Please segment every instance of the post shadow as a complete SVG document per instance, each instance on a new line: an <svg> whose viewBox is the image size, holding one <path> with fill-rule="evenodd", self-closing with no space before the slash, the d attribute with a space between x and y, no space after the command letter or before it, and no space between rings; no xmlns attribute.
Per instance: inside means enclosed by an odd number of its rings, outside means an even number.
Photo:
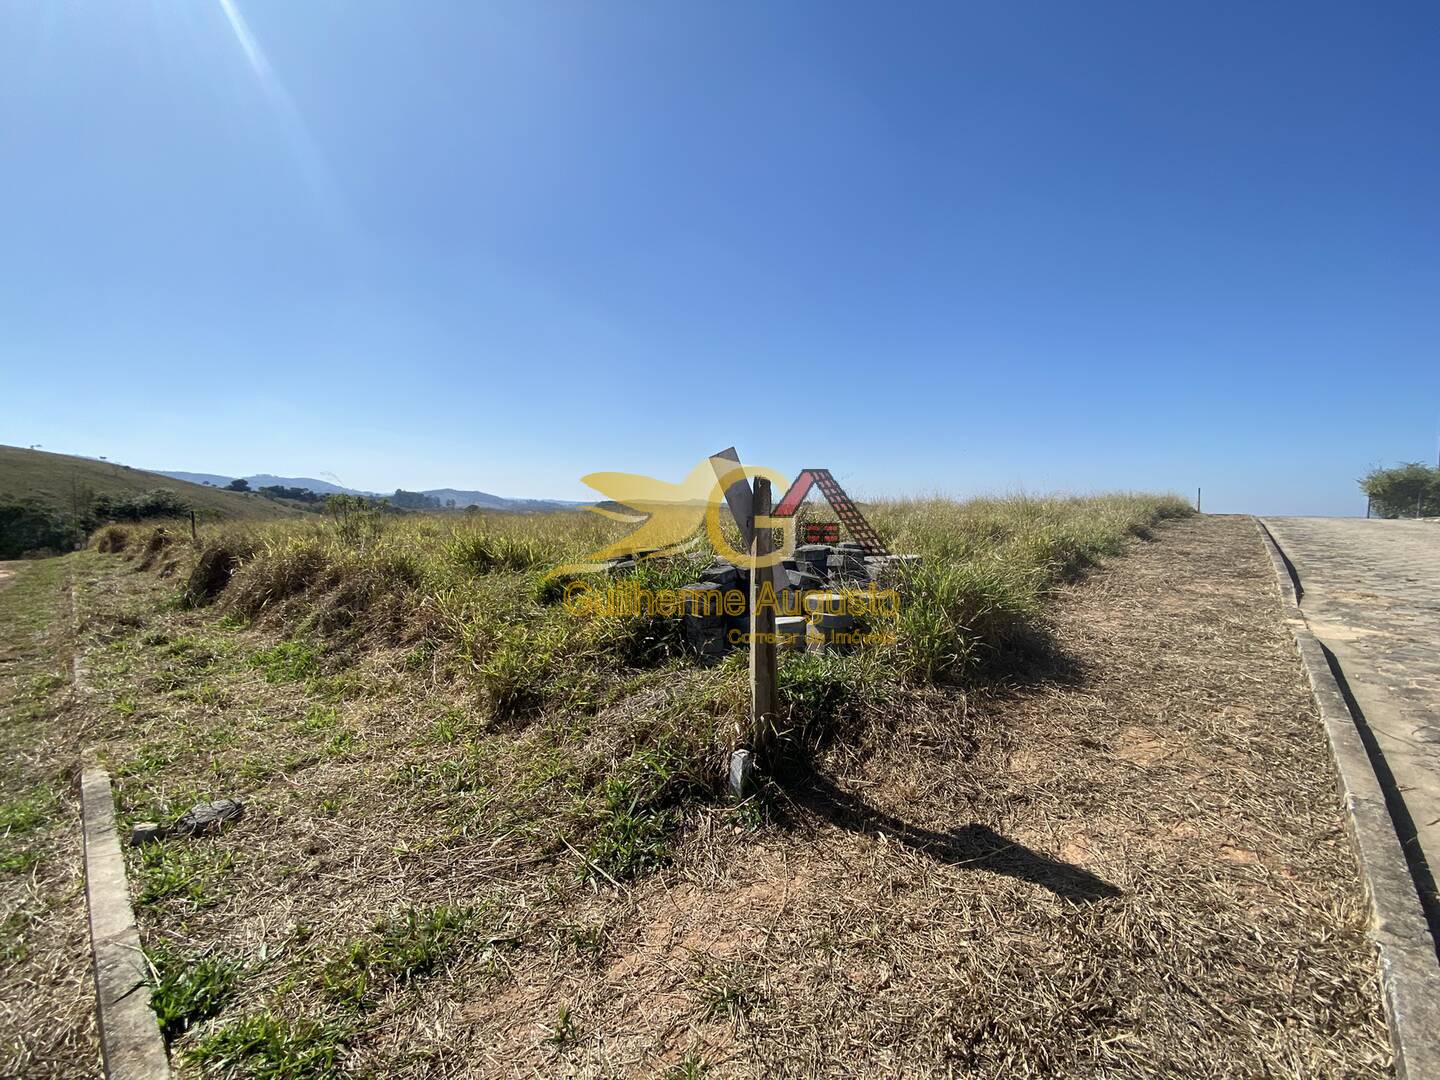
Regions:
<svg viewBox="0 0 1440 1080"><path fill-rule="evenodd" d="M1037 884L1066 899L1082 903L1121 895L1120 889L1087 870L1043 854L1009 839L984 824L971 823L943 832L931 830L908 824L866 803L863 799L836 786L830 779L813 771L801 789L794 792L795 801L836 826L855 832L876 832L946 865L990 870Z"/></svg>

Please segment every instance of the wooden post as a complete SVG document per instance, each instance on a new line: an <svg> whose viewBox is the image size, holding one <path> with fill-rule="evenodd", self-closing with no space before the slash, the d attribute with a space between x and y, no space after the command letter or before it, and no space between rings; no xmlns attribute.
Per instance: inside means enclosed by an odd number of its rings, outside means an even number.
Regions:
<svg viewBox="0 0 1440 1080"><path fill-rule="evenodd" d="M197 539L196 517L195 512L192 508L189 512L190 533L191 531L192 541Z"/></svg>
<svg viewBox="0 0 1440 1080"><path fill-rule="evenodd" d="M778 710L775 632L775 608L767 605L762 612L758 600L762 584L772 580L769 569L752 565L750 577L750 678L751 690L750 731L751 747L758 755L771 738ZM754 482L751 554L756 561L771 552L772 530L768 519L772 508L771 486L767 479L758 476Z"/></svg>

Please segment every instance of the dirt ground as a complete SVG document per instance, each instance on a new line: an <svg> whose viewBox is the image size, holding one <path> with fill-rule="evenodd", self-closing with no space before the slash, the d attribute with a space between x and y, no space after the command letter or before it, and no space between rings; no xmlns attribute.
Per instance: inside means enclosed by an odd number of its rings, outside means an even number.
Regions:
<svg viewBox="0 0 1440 1080"><path fill-rule="evenodd" d="M180 892L139 911L146 946L234 960L244 968L235 999L175 1045L182 1074L225 1069L223 1056L201 1066L184 1052L262 1009L334 1048L336 1069L380 1076L868 1076L1029 1075L1384 1076L1390 1066L1355 866L1344 833L1325 743L1276 601L1271 573L1250 519L1208 516L1176 523L1062 591L1034 669L983 695L946 691L913 701L853 747L835 747L770 790L765 806L699 808L669 864L630 885L593 884L573 850L544 848L503 829L503 808L483 809L472 831L456 828L450 805L385 739L420 730L422 712L392 689L414 679L391 670L339 717L367 754L291 754L279 768L214 752L212 773L168 792L171 808L221 786L249 800L247 819L220 839L195 845ZM184 729L229 747L281 737L286 725L331 724L294 687L268 684L245 665L226 667L223 643L196 614L140 615L152 579L90 555L93 577L81 590L91 741L116 769L124 819L148 810L155 793L125 779L141 766L162 772L175 714L152 711L145 686L185 713ZM443 959L370 994L363 1009L342 1009L328 983L343 948L388 911L442 904L483 910ZM146 670L144 639L167 643L170 667ZM87 1045L49 1032L46 1045ZM210 656L188 676L182 660Z"/></svg>
<svg viewBox="0 0 1440 1080"><path fill-rule="evenodd" d="M1343 831L1324 739L1275 601L1271 572L1248 519L1209 517L1178 524L1065 593L1053 623L1052 679L972 702L965 716L944 700L932 715L905 717L883 747L863 760L836 759L792 796L787 827L717 843L698 837L679 866L620 897L599 896L580 919L606 928L606 950L585 965L537 954L518 962L505 989L436 1008L448 1045L441 1059L453 1069L516 1075L553 1069L644 1074L660 1063L707 1062L716 1075L1385 1075L1389 1060L1353 860ZM562 1003L581 1019L580 1044L559 1054L542 1037Z"/></svg>

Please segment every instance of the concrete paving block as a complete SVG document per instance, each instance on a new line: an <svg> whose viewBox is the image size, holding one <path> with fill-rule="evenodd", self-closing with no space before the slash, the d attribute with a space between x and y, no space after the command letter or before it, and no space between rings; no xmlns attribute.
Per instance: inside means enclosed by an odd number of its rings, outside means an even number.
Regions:
<svg viewBox="0 0 1440 1080"><path fill-rule="evenodd" d="M812 615L819 613L839 613L844 611L846 604L845 595L841 592L830 590L822 590L812 592L806 595L804 607L807 614Z"/></svg>
<svg viewBox="0 0 1440 1080"><path fill-rule="evenodd" d="M728 785L731 796L738 799L743 799L753 790L754 784L755 765L753 753L747 749L737 749L730 755L728 773Z"/></svg>
<svg viewBox="0 0 1440 1080"><path fill-rule="evenodd" d="M778 647L783 650L803 650L806 645L807 628L808 624L805 616L781 616L776 618L776 632L778 640Z"/></svg>

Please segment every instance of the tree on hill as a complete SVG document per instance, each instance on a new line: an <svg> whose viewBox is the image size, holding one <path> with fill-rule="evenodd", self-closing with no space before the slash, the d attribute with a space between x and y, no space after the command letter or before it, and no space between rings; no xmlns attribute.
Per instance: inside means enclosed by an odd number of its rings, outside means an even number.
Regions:
<svg viewBox="0 0 1440 1080"><path fill-rule="evenodd" d="M184 499L169 489L156 489L145 493L122 497L116 497L106 494L95 496L88 514L76 518L88 529L90 522L109 521L127 521L136 522L156 518L181 518L190 511L191 507Z"/></svg>
<svg viewBox="0 0 1440 1080"><path fill-rule="evenodd" d="M247 492L250 490L248 482L244 478L239 478L231 481L226 487L225 490L240 492Z"/></svg>
<svg viewBox="0 0 1440 1080"><path fill-rule="evenodd" d="M14 559L39 552L64 552L72 550L85 539L85 527L47 507L28 502L7 501L0 501L0 559Z"/></svg>
<svg viewBox="0 0 1440 1080"><path fill-rule="evenodd" d="M441 505L440 500L436 497L417 492L406 491L398 488L389 501L395 507L406 509L439 509Z"/></svg>
<svg viewBox="0 0 1440 1080"><path fill-rule="evenodd" d="M294 487L281 485L260 486L258 493L267 498L276 499L285 499L307 503L319 503L323 501L322 496L307 488Z"/></svg>
<svg viewBox="0 0 1440 1080"><path fill-rule="evenodd" d="M1370 498L1371 512L1383 518L1440 516L1440 468L1433 468L1417 461L1388 469L1375 468L1359 480L1360 489Z"/></svg>

